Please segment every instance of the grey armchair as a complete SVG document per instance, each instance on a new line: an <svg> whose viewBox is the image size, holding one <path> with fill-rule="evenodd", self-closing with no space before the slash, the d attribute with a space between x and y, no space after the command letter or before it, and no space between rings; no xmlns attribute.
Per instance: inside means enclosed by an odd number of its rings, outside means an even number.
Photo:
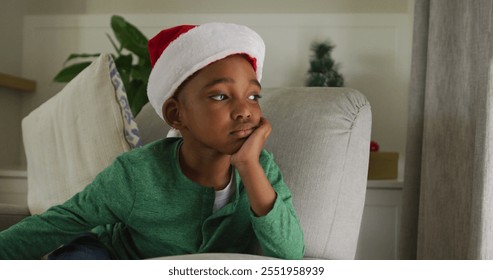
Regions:
<svg viewBox="0 0 493 280"><path fill-rule="evenodd" d="M371 108L366 98L358 91L348 88L291 88L282 87L262 89L261 105L264 116L271 122L273 129L265 148L273 153L286 182L293 194L293 202L304 232L306 249L304 258L331 259L354 259L356 251L366 191L371 125ZM166 136L168 129L148 104L136 118L141 132L141 139L146 143ZM212 254L197 256L180 256L180 258L231 258L232 256ZM233 256L241 259L243 256Z"/></svg>
<svg viewBox="0 0 493 280"><path fill-rule="evenodd" d="M336 259L354 259L364 205L367 178L371 124L371 110L367 99L358 91L347 88L268 88L263 90L261 104L264 115L272 123L273 131L266 145L266 149L272 152L283 173L286 182L292 191L294 205L304 232L306 247L305 258ZM166 125L159 119L150 106L146 106L135 119L139 127L141 140L144 144L165 136L167 129ZM12 205L0 205L0 231L31 214L28 208ZM261 257L235 254L205 254L168 257L179 259L248 259ZM30 179L29 184L29 192L36 188L43 187L34 185ZM23 128L24 133L31 128L26 124ZM32 169L28 167L28 178ZM31 155L27 152L28 160ZM37 199L31 196L30 200Z"/></svg>

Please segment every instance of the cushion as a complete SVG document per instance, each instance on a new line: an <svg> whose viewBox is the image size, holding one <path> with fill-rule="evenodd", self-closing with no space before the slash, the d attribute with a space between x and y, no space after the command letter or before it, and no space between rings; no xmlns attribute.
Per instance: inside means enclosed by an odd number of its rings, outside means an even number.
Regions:
<svg viewBox="0 0 493 280"><path fill-rule="evenodd" d="M111 81L113 85L117 99L121 108L122 113L124 120L124 135L126 140L132 148L140 147L142 144L139 134L139 130L135 121L131 110L129 104L124 85L120 75L113 60L111 56L108 56L109 62L109 66Z"/></svg>
<svg viewBox="0 0 493 280"><path fill-rule="evenodd" d="M28 206L31 214L41 213L52 206L62 203L84 188L88 184L121 153L128 151L133 147L140 145L137 127L130 112L123 85L110 55L104 53L70 82L66 85L64 89L29 114L22 122L23 138L27 161L28 183Z"/></svg>

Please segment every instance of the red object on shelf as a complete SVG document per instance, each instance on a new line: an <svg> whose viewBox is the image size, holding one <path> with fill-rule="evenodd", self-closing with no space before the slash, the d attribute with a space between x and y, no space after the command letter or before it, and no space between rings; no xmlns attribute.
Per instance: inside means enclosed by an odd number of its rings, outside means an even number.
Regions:
<svg viewBox="0 0 493 280"><path fill-rule="evenodd" d="M379 144L375 141L372 140L370 143L370 151L374 152L378 152L379 150Z"/></svg>

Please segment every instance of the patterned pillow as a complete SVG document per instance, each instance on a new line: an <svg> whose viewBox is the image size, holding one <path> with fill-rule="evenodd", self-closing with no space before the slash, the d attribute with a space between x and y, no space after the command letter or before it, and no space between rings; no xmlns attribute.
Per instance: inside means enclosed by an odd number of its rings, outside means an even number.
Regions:
<svg viewBox="0 0 493 280"><path fill-rule="evenodd" d="M129 108L124 88L113 61L109 54L103 54L70 82L58 93L29 114L22 122L22 130L27 162L28 182L28 206L32 214L42 213L50 207L64 202L78 192L82 190L104 169L113 162L118 155L140 145L139 133Z"/></svg>
<svg viewBox="0 0 493 280"><path fill-rule="evenodd" d="M119 102L122 112L124 120L124 134L127 142L128 142L132 149L142 146L142 141L140 140L139 131L133 115L130 108L125 88L115 64L110 55L109 58L109 62L110 76L115 90L116 96Z"/></svg>

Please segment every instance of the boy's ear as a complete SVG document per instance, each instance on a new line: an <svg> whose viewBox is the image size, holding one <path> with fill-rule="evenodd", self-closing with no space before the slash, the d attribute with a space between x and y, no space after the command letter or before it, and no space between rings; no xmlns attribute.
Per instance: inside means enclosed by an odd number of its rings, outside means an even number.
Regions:
<svg viewBox="0 0 493 280"><path fill-rule="evenodd" d="M178 100L175 98L168 98L170 99L166 100L162 107L162 114L164 119L168 125L176 129L180 129L182 125L181 117L179 107Z"/></svg>

